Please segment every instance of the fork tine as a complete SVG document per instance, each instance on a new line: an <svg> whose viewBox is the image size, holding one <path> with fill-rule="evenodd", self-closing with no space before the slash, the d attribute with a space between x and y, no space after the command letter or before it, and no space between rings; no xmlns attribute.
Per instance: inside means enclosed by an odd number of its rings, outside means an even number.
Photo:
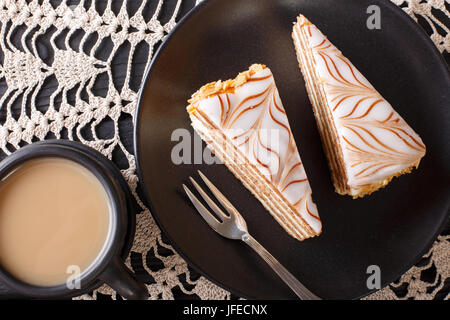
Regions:
<svg viewBox="0 0 450 320"><path fill-rule="evenodd" d="M187 187L184 183L183 187L186 193L193 204L197 210L207 223L208 223L215 231L220 224L220 223L203 205Z"/></svg>
<svg viewBox="0 0 450 320"><path fill-rule="evenodd" d="M240 213L238 211L228 200L212 183L199 169L198 171L199 175L215 196L224 207L230 215L235 215L239 217L241 217Z"/></svg>
<svg viewBox="0 0 450 320"><path fill-rule="evenodd" d="M229 218L216 204L204 191L192 177L189 178L196 189L214 212L215 212L220 219L224 219Z"/></svg>

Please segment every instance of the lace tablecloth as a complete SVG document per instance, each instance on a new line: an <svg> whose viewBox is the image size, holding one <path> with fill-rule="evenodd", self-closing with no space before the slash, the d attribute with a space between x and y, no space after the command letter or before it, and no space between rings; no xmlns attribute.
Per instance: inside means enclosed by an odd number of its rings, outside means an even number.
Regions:
<svg viewBox="0 0 450 320"><path fill-rule="evenodd" d="M232 299L237 298L199 275L171 248L156 225L149 211L142 202L132 147L132 129L138 92L144 72L158 46L179 19L200 1L188 0L113 0L105 1L83 0L74 1L30 0L4 1L0 2L0 138L1 158L26 144L45 139L60 138L80 141L98 150L111 159L120 167L132 190L141 211L137 213L137 226L135 242L127 262L141 280L147 284L152 299ZM365 299L448 299L450 295L450 233L447 227L423 259L395 282ZM438 48L449 62L450 42L449 29L450 25L449 4L446 0L391 0L422 25ZM121 299L106 285L78 299Z"/></svg>

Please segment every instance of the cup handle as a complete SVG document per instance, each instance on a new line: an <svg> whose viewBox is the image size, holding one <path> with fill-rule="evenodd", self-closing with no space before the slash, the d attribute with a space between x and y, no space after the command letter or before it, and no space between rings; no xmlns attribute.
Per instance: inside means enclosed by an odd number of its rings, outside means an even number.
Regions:
<svg viewBox="0 0 450 320"><path fill-rule="evenodd" d="M128 300L143 300L148 298L149 296L147 288L144 284L137 281L132 273L120 258L115 257L105 271L101 274L100 279L110 286L112 288L117 291L117 293Z"/></svg>

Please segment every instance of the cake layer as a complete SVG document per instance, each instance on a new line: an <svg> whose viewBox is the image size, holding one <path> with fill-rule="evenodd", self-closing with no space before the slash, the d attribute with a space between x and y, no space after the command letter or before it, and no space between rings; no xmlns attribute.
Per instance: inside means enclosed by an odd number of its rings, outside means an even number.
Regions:
<svg viewBox="0 0 450 320"><path fill-rule="evenodd" d="M425 147L421 139L392 107L346 57L321 33L319 29L301 14L294 26L292 34L300 67L306 83L308 94L312 103L318 126L327 156L334 185L338 193L351 195L355 197L366 195L386 185L394 177L411 171L412 167L417 167L425 152Z"/></svg>
<svg viewBox="0 0 450 320"><path fill-rule="evenodd" d="M327 158L332 178L336 191L340 194L347 194L347 185L345 179L345 167L343 163L342 152L340 145L335 143L337 135L336 129L332 120L332 115L327 105L327 101L321 98L324 94L323 89L320 85L315 73L308 72L308 70L314 70L310 62L314 60L309 51L301 47L301 42L297 41L295 43L297 50L296 50L298 61L302 64L301 71L306 81L305 81L309 97L312 103L314 113L324 148L327 155Z"/></svg>
<svg viewBox="0 0 450 320"><path fill-rule="evenodd" d="M253 65L247 72L239 74L240 81L231 80L208 84L195 93L187 108L194 128L213 151L239 180L254 194L282 227L291 235L300 240L320 234L321 224L316 207L311 197L311 189L294 140L285 111L280 98L270 69L262 65ZM229 84L224 88L224 82Z"/></svg>

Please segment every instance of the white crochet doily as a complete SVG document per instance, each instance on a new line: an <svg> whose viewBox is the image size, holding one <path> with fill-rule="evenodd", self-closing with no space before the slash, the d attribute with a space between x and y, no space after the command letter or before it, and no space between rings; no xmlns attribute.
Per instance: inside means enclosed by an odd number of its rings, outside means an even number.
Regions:
<svg viewBox="0 0 450 320"><path fill-rule="evenodd" d="M77 140L96 149L119 164L141 210L137 215L136 236L130 256L127 262L147 285L152 299L175 299L179 298L224 299L237 298L192 271L186 263L164 240L150 213L140 199L137 184L136 165L129 141L125 143L121 130L126 126L132 126L138 91L143 72L148 66L155 48L174 26L179 18L191 8L195 1L179 0L114 0L104 1L84 0L78 1L26 0L10 1L0 0L0 107L0 147L4 156L26 144L39 140L54 138ZM423 299L448 298L450 263L450 239L448 235L441 235L430 251L419 264L411 269L395 283L368 297L370 299L393 299L414 297ZM417 21L423 25L440 51L450 52L450 42L448 24L449 15L446 0L392 0ZM78 299L101 299L120 298L106 285ZM140 59L141 71L133 70L133 59ZM115 59L120 56L127 64L115 64Z"/></svg>

